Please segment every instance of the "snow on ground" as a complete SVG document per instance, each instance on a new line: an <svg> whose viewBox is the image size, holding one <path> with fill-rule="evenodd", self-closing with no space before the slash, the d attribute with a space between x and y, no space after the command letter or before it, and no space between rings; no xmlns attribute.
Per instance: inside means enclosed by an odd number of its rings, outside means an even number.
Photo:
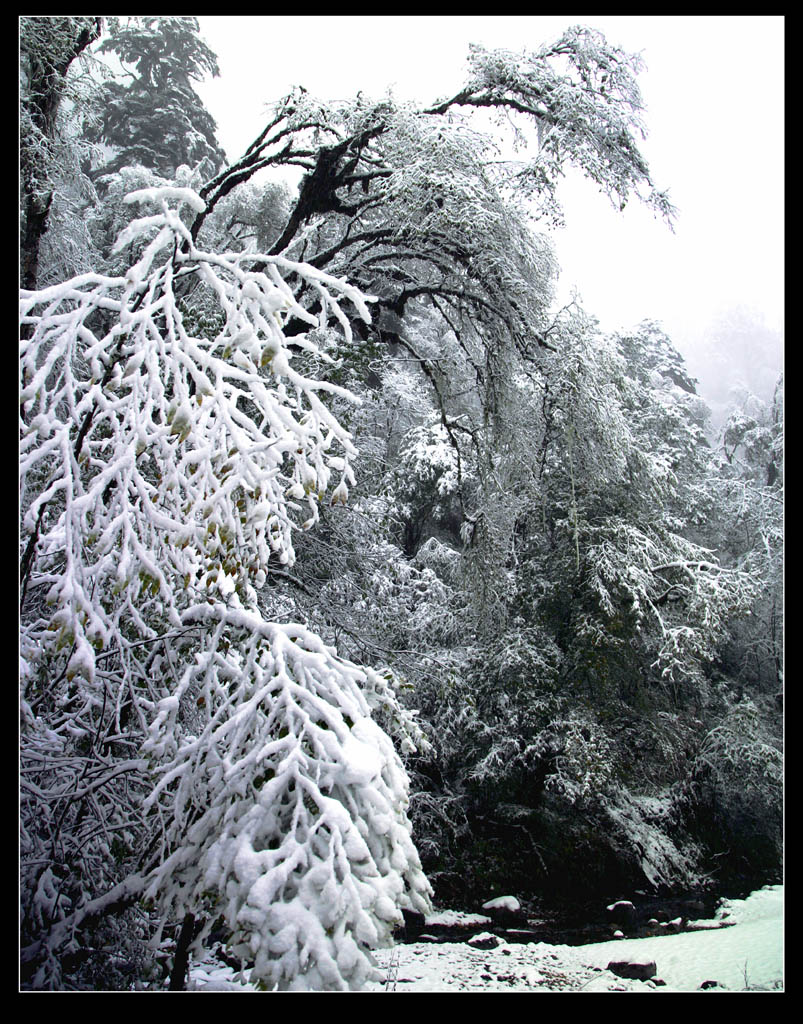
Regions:
<svg viewBox="0 0 803 1024"><path fill-rule="evenodd" d="M719 988L706 991L740 991L749 986L779 990L783 976L783 886L767 886L743 900L728 901L718 909L717 919L737 922L733 927L709 929L641 939L623 939L581 946L551 945L540 943L505 943L492 950L478 950L464 943L422 943L402 944L375 954L383 979L365 986L367 991L405 992L554 991L592 992L609 991L663 992L698 991L703 981L718 981ZM247 990L250 986L238 982L232 969L205 963L192 968L190 987L198 991ZM658 975L667 985L657 988L653 982L620 979L606 969L609 961L629 959L655 960Z"/></svg>
<svg viewBox="0 0 803 1024"><path fill-rule="evenodd" d="M735 926L713 931L695 931L644 939L624 939L581 947L590 964L605 967L611 959L647 958L655 961L659 975L672 990L697 990L703 981L714 980L729 990L742 990L749 986L770 986L783 978L783 886L773 886L755 892L746 900L731 901L723 905L717 913L717 918L737 921Z"/></svg>

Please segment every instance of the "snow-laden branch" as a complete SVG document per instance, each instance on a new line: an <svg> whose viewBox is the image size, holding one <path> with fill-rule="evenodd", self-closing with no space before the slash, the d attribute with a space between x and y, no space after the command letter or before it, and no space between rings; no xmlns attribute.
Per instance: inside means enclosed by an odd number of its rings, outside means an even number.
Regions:
<svg viewBox="0 0 803 1024"><path fill-rule="evenodd" d="M269 624L253 613L203 604L186 611L185 621L208 623L212 632L203 652L187 667L176 690L157 704L145 752L158 760L157 781L145 808L160 807L165 825L163 856L148 889L173 919L191 908L206 907L210 921L222 914L231 929L233 951L255 964L255 976L268 988L356 988L373 973L366 949L389 942L392 927L401 923L400 905L423 909L428 905L428 887L410 837L406 814L407 778L391 741L371 719L371 706L386 690L377 674L344 661L301 624ZM196 708L191 731L182 721L181 705Z"/></svg>
<svg viewBox="0 0 803 1024"><path fill-rule="evenodd" d="M37 580L23 595L21 644L24 728L23 873L30 880L24 929L38 978L55 969L56 953L79 923L73 906L104 907L92 887L147 894L167 922L171 914L225 915L235 948L256 962L255 975L266 987L357 988L372 972L369 949L389 939L402 905L427 909L430 891L409 834L406 775L392 742L371 717L376 713L395 727L403 746L413 750L420 733L398 703L387 678L341 659L303 626L266 623L259 612L259 592L273 564L293 564L293 531L312 527L329 488L332 501L346 502L356 450L331 403L357 400L338 385L306 376L292 364L297 350L325 362L310 333L333 321L351 341L350 315L370 321L369 298L340 278L281 256L204 252L196 247L179 211L203 211L205 202L189 188L142 189L128 200L155 205L159 212L133 220L117 242L139 254L123 278L91 274L21 297L21 475L25 580ZM215 328L201 331L186 297L192 281L192 302L213 305ZM134 874L113 886L112 839ZM319 314L313 315L294 298L302 285L316 295ZM310 328L289 344L283 329L291 317ZM133 743L146 757L131 757Z"/></svg>
<svg viewBox="0 0 803 1024"><path fill-rule="evenodd" d="M40 292L22 292L22 321L34 328L21 349L22 389L21 479L24 497L24 533L37 534L38 570L60 566L46 600L55 611L44 633L58 646L75 645L72 668L92 673L93 650L106 650L118 628L114 606L93 601L93 591L161 602L166 623L175 627L184 593L237 593L248 601L253 583L263 580L271 556L286 565L293 561L292 533L299 518L307 529L318 519L318 505L336 473L342 494L352 480L353 443L330 410L324 396L350 397L344 390L325 381L310 380L296 370L281 328L289 317L304 319L314 329L333 317L348 335L351 329L340 303L350 301L359 316L370 319L365 298L343 280L281 257L267 257L265 273L253 273L242 256L179 249L189 239L186 227L168 201L199 208L203 201L188 189L146 189L129 198L160 204L162 212L135 220L121 236L120 245L147 239L143 254L123 278L90 274ZM220 309L221 328L210 338L192 331L175 285L177 274L188 269ZM322 312L315 318L297 304L287 280L304 280L320 298ZM313 342L296 336L293 343L315 352Z"/></svg>

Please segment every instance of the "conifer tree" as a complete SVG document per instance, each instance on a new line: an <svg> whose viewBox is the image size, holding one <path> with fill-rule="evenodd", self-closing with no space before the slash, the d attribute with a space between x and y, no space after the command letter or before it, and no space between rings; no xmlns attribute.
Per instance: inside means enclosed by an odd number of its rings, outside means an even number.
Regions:
<svg viewBox="0 0 803 1024"><path fill-rule="evenodd" d="M95 179L128 165L139 164L170 180L181 165L197 168L205 179L215 173L225 164L225 156L215 137L216 126L191 84L207 75L218 76L217 58L199 36L199 26L196 17L137 17L124 20L109 18L110 35L102 40L98 51L116 55L131 80L127 82L115 79L106 83L100 98L103 115L96 137L114 150L115 156L91 172Z"/></svg>

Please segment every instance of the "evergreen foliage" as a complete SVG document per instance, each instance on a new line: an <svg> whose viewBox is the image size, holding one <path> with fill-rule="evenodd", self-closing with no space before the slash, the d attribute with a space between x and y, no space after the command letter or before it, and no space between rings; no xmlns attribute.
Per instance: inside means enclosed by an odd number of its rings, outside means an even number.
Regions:
<svg viewBox="0 0 803 1024"><path fill-rule="evenodd" d="M118 57L131 81L112 80L105 83L101 97L102 118L96 133L97 139L113 149L115 156L92 172L95 178L137 163L164 177L171 177L181 164L196 168L207 178L218 171L225 162L225 157L215 137L216 125L192 87L192 82L219 75L216 57L198 35L199 29L196 17L177 17L138 17L125 20L111 19L111 33L100 43L99 52L113 53Z"/></svg>

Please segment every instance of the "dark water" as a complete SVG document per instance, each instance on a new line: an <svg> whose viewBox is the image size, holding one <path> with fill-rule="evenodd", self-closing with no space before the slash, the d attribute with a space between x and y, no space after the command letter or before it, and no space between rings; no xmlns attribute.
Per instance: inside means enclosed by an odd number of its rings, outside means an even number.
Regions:
<svg viewBox="0 0 803 1024"><path fill-rule="evenodd" d="M438 942L463 941L480 932L493 932L509 942L542 942L550 944L580 945L610 940L617 927L628 938L662 933L649 921L665 922L669 933L686 930L686 922L713 919L722 899L744 899L764 883L745 888L711 891L701 890L661 895L640 892L622 893L574 903L544 903L525 905L519 917L495 921L491 924L458 927L438 925L426 926L421 921L409 923L403 941L417 941L422 934ZM613 912L606 909L618 901L632 902L633 911ZM466 912L488 915L487 911L476 908L464 908ZM680 918L681 924L674 924Z"/></svg>

